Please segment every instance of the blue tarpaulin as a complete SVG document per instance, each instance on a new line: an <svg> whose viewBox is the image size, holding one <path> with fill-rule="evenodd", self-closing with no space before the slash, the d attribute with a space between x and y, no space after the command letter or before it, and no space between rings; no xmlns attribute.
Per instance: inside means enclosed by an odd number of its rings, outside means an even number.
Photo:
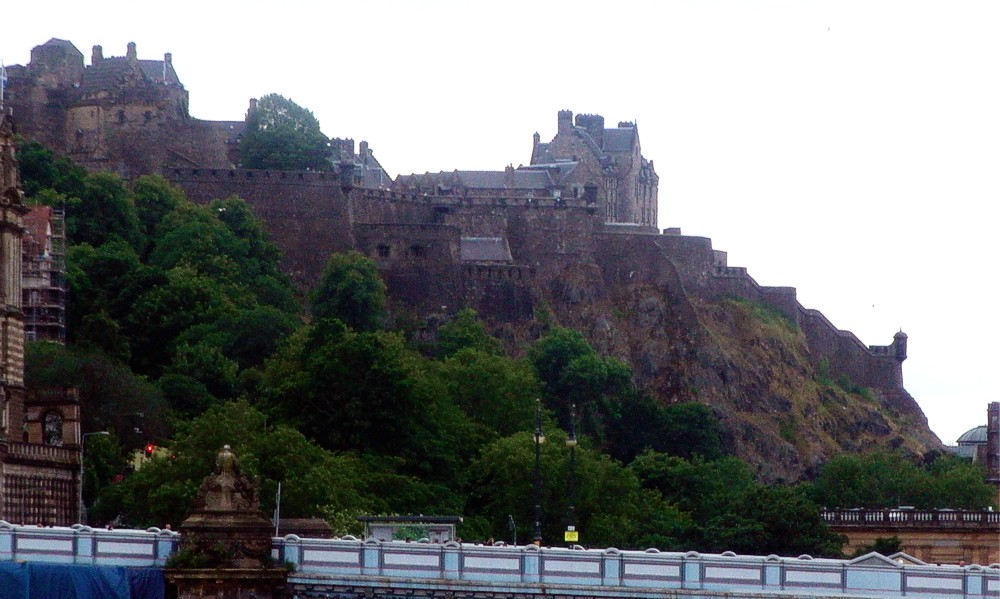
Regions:
<svg viewBox="0 0 1000 599"><path fill-rule="evenodd" d="M112 566L93 566L32 563L0 562L0 599L164 599L164 580L162 570L155 568L132 568Z"/></svg>

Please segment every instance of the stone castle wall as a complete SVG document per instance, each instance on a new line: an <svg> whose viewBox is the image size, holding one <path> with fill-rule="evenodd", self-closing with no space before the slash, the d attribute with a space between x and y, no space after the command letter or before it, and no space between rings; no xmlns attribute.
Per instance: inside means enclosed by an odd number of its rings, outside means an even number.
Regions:
<svg viewBox="0 0 1000 599"><path fill-rule="evenodd" d="M839 330L818 311L806 309L797 300L794 287L762 287L742 268L729 267L707 238L658 233L652 228L605 225L592 201L545 198L467 198L403 194L383 190L345 189L338 173L173 168L163 174L186 191L192 200L201 203L235 195L247 200L284 253L286 267L298 284L308 288L320 276L329 253L356 249L378 262L394 298L418 311L449 312L466 304L503 322L531 319L538 300L537 289L542 286L569 305L604 293L598 284L584 291L562 282L573 273L592 271L582 277L588 281L603 279L606 285L646 282L684 294L714 300L731 295L775 307L805 332L815 362L827 360L832 373L849 377L857 385L886 389L902 389L901 361L893 345L867 347L850 332ZM474 236L502 237L508 241L514 262L510 265L462 263L459 256L460 238Z"/></svg>

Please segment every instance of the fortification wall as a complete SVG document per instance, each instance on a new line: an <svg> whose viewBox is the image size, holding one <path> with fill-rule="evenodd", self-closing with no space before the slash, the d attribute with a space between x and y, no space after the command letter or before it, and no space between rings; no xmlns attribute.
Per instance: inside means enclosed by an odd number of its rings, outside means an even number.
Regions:
<svg viewBox="0 0 1000 599"><path fill-rule="evenodd" d="M798 302L795 287L766 287L760 285L747 273L747 269L716 264L712 270L713 274L709 288L711 297L718 299L727 295L768 305L780 311L802 330L808 339L810 352L814 364L818 367L821 361L826 360L834 376L846 375L855 384L866 387L888 389L903 389L902 369L893 346L866 346L853 333L839 329L817 310L805 308Z"/></svg>
<svg viewBox="0 0 1000 599"><path fill-rule="evenodd" d="M461 276L458 263L460 248L459 229L450 226L431 224L410 225L392 224L371 224L357 223L353 228L357 249L377 262L387 286L390 298L399 306L420 313L454 311L461 306L462 291Z"/></svg>
<svg viewBox="0 0 1000 599"><path fill-rule="evenodd" d="M202 204L235 195L244 199L252 206L255 215L263 220L267 231L284 254L283 265L287 273L302 287L308 289L322 272L330 253L348 251L354 247L351 228L351 205L340 186L340 177L335 173L305 172L276 172L252 170L210 169L192 169L174 168L163 173L168 180L184 189L191 200Z"/></svg>

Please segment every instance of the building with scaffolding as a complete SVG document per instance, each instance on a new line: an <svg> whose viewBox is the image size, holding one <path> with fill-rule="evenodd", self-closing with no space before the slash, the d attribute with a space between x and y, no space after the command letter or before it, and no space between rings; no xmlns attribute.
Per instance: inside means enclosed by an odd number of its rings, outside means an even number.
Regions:
<svg viewBox="0 0 1000 599"><path fill-rule="evenodd" d="M25 337L26 341L41 340L66 343L66 307L67 303L65 211L48 206L36 206L26 213L23 219L25 230L22 245L22 279Z"/></svg>

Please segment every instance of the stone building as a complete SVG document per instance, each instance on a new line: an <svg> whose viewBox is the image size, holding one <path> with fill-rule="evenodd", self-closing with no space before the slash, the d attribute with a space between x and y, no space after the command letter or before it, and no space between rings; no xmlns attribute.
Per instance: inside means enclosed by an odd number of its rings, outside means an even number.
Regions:
<svg viewBox="0 0 1000 599"><path fill-rule="evenodd" d="M0 122L0 519L11 522L68 525L78 520L80 449L79 402L75 391L64 389L26 390L24 379L24 315L22 309L22 237L27 209L23 204L15 153L13 118L5 113Z"/></svg>
<svg viewBox="0 0 1000 599"><path fill-rule="evenodd" d="M658 178L652 162L642 156L637 127L632 122L620 122L617 128L605 128L603 116L578 114L574 125L572 111L564 110L558 113L558 127L556 136L548 143L541 143L539 133L534 133L531 159L528 166L508 166L502 171L458 171L404 175L398 176L391 188L397 192L472 198L519 198L569 200L581 200L597 208L605 223L636 225L653 230L657 227Z"/></svg>
<svg viewBox="0 0 1000 599"><path fill-rule="evenodd" d="M68 288L67 284L65 255L66 249L65 220L63 211L49 206L34 206L24 216L25 232L22 245L22 261L23 310L25 318L25 335L27 340L42 340L64 343L66 339L66 308Z"/></svg>
<svg viewBox="0 0 1000 599"><path fill-rule="evenodd" d="M89 64L85 64L83 54L69 40L53 39L32 49L30 64L8 66L7 103L17 117L21 134L71 159L90 171L111 171L129 179L178 167L207 168L232 168L239 165L239 145L247 121L211 121L192 118L188 111L189 96L174 67L172 53L165 53L162 59L139 59L135 42L128 44L125 56L105 56L102 46L93 46ZM356 154L352 139L333 139L330 144L332 161L352 164L361 185L387 188L390 180L364 140ZM250 111L254 110L255 100L251 100Z"/></svg>
<svg viewBox="0 0 1000 599"><path fill-rule="evenodd" d="M539 133L534 134L531 168L551 168L568 163L575 163L576 180L570 190L574 197L595 197L603 208L606 222L635 224L648 227L657 227L658 178L652 161L642 157L637 126L632 122L619 122L617 128L606 128L602 115L578 114L574 123L572 111L563 110L558 113L557 134L549 143L540 143Z"/></svg>

